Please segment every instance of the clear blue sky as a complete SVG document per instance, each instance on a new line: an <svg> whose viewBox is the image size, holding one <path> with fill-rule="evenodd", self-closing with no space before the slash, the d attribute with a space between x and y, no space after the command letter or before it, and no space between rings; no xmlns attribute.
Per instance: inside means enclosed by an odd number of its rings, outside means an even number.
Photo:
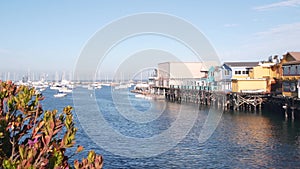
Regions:
<svg viewBox="0 0 300 169"><path fill-rule="evenodd" d="M167 0L162 1L158 0L133 0L117 1L113 0L109 1L85 1L81 0L75 1L68 0L62 1L46 1L31 0L27 1L0 1L0 19L1 23L0 32L0 71L29 70L57 70L68 71L73 69L81 50L89 39L94 33L109 23L122 17L134 14L146 12L160 12L177 16L196 26L209 40L216 50L221 61L258 60L265 60L271 55L277 54L281 55L289 51L300 51L300 0L261 0L245 1L237 0L219 1L215 0L207 1L191 0L187 1ZM124 50L124 54L133 53L141 48L159 48L159 45L167 42L172 46L172 40L160 40L165 42L163 43L157 43L160 39L154 36L152 37L140 37L124 43L119 48L118 55L122 54L122 49ZM186 57L189 62L189 52L181 52L182 58ZM130 43L129 47L126 51L126 43ZM139 44L146 39L147 43ZM132 48L133 45L140 46L136 48ZM169 45L162 45L162 49ZM109 71L110 66L104 71ZM118 60L118 57L111 57ZM110 62L106 64L114 64Z"/></svg>

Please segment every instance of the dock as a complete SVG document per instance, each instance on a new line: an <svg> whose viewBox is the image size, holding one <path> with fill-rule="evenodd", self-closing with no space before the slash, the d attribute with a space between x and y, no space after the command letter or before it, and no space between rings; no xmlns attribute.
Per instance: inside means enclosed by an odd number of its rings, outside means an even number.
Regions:
<svg viewBox="0 0 300 169"><path fill-rule="evenodd" d="M192 87L182 86L180 87L176 87L164 88L166 101L181 103L183 102L188 103L193 103L197 105L215 106L221 108L225 110L242 111L247 111L260 112L265 104L268 104L272 106L277 107L277 112L284 112L285 118L289 118L294 119L296 115L300 116L300 99L293 97L287 97L280 95L273 95L269 93L262 93L232 92L227 93L223 92L212 91L207 88L198 87Z"/></svg>

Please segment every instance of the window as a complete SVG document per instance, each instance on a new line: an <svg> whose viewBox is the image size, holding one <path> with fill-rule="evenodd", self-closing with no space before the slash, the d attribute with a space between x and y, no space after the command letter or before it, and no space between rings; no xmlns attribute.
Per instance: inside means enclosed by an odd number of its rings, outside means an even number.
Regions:
<svg viewBox="0 0 300 169"><path fill-rule="evenodd" d="M290 75L295 75L296 73L296 66L295 65L291 65L290 71Z"/></svg>
<svg viewBox="0 0 300 169"><path fill-rule="evenodd" d="M287 75L288 73L288 68L285 66L282 67L283 71L283 75Z"/></svg>
<svg viewBox="0 0 300 169"><path fill-rule="evenodd" d="M284 92L290 92L290 84L288 82L284 82L282 83L283 91Z"/></svg>
<svg viewBox="0 0 300 169"><path fill-rule="evenodd" d="M296 83L290 83L290 90L291 92L295 92L296 90Z"/></svg>
<svg viewBox="0 0 300 169"><path fill-rule="evenodd" d="M241 71L235 71L235 74L241 74Z"/></svg>
<svg viewBox="0 0 300 169"><path fill-rule="evenodd" d="M247 75L249 74L249 71L242 71L242 74Z"/></svg>
<svg viewBox="0 0 300 169"><path fill-rule="evenodd" d="M229 71L227 70L225 70L224 73L225 76L228 76L229 75Z"/></svg>

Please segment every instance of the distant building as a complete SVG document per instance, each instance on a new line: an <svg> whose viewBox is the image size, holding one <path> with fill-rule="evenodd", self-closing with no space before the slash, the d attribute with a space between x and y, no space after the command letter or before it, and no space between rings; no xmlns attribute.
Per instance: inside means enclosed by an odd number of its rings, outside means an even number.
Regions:
<svg viewBox="0 0 300 169"><path fill-rule="evenodd" d="M248 82L250 83L256 83L256 86L250 88L250 87L246 85L245 80L249 79L249 73L251 69L259 64L259 62L224 62L224 64L223 65L219 67L218 71L219 73L219 77L215 78L218 84L219 91L228 92L237 92L256 89L258 84L258 83L253 81L253 80ZM254 84L250 85L250 86L254 86L252 85Z"/></svg>
<svg viewBox="0 0 300 169"><path fill-rule="evenodd" d="M225 65L231 68L232 73L232 77L230 78L235 79L245 78L249 77L249 73L250 69L251 69L259 64L259 62L224 62L224 66Z"/></svg>
<svg viewBox="0 0 300 169"><path fill-rule="evenodd" d="M215 90L226 92L231 92L232 88L232 84L231 86L232 80L232 70L228 65L224 64L223 65L218 67L215 69L214 80L215 80L217 84L217 89Z"/></svg>
<svg viewBox="0 0 300 169"><path fill-rule="evenodd" d="M208 71L207 82L206 82L208 85L208 90L215 91L219 90L218 89L218 85L215 79L217 76L218 78L218 71L216 71L218 68L218 66L211 66Z"/></svg>
<svg viewBox="0 0 300 169"><path fill-rule="evenodd" d="M277 73L278 71L275 69L272 68L276 65L277 65L277 62L272 62L266 61L268 62L263 61L265 62L260 62L259 65L252 68L249 73L249 78L252 79L262 79L266 81L266 88L265 86L266 91L264 91L269 93L271 92L271 88L272 84L276 83Z"/></svg>
<svg viewBox="0 0 300 169"><path fill-rule="evenodd" d="M283 56L282 63L282 81L283 79L282 86L282 94L285 96L297 97L300 98L300 56L300 52L289 52Z"/></svg>
<svg viewBox="0 0 300 169"><path fill-rule="evenodd" d="M218 62L211 61L213 62L167 62L158 64L158 77L159 81L158 85L163 87L178 86L202 86L201 81L198 80L202 78L206 77L209 69L212 65L216 66Z"/></svg>
<svg viewBox="0 0 300 169"><path fill-rule="evenodd" d="M267 84L266 79L233 79L232 82L232 92L252 93L256 93L267 92Z"/></svg>
<svg viewBox="0 0 300 169"><path fill-rule="evenodd" d="M186 88L194 88L202 86L207 86L207 81L206 79L208 75L209 68L212 66L217 66L218 64L217 62L213 61L208 61L206 62L169 62L159 63L158 66L157 73L157 77L150 79L155 80L154 84L154 93L158 93L160 94L166 92L164 91L170 88L170 87L179 88L185 87Z"/></svg>

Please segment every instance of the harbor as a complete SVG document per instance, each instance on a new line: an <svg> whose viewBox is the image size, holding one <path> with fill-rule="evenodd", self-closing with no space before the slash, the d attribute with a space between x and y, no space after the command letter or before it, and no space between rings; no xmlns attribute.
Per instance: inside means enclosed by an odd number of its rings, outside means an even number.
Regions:
<svg viewBox="0 0 300 169"><path fill-rule="evenodd" d="M217 128L211 138L204 143L200 144L197 140L211 106L199 105L194 103L184 102L179 103L169 101L140 98L135 96L136 94L129 91L120 93L120 97L129 97L131 104L127 104L122 108L131 107L136 107L143 114L148 114L160 112L159 107L166 107L163 111L161 117L152 122L146 123L138 124L125 118L115 109L111 105L114 101L111 95L112 87L108 86L104 86L100 89L95 91L97 102L102 113L113 126L117 130L128 136L135 137L147 137L164 131L176 120L178 111L181 109L185 115L189 116L193 114L197 115L194 126L186 137L177 145L171 150L156 156L149 158L132 158L114 155L95 143L85 132L84 128L79 125L77 144L84 145L87 149L91 148L100 153L105 157L105 161L104 165L110 168L119 168L130 167L137 168L141 167L164 168L174 167L181 168L213 168L237 168L241 167L250 168L259 168L266 166L273 168L291 168L300 165L299 144L300 124L298 120L287 120L280 114L274 113L272 109L253 112L241 110L229 111L223 113L222 118ZM51 109L55 108L60 109L65 105L73 104L73 99L71 95L58 99L51 96L56 92L48 88L44 92L45 100L43 103L45 109ZM113 144L119 142L117 140L105 138ZM87 88L78 87L73 90L83 90L88 91ZM106 135L108 131L101 131L101 135ZM80 153L73 158L82 158ZM91 112L85 112L87 116L92 116ZM92 131L100 131L95 126ZM76 124L81 123L76 117ZM118 151L125 151L122 148ZM86 110L90 109L87 105ZM133 147L126 147L128 149Z"/></svg>
<svg viewBox="0 0 300 169"><path fill-rule="evenodd" d="M284 118L281 114L274 111L275 107L272 109L260 109L258 104L254 110L254 104L251 104L251 100L258 96L258 93L243 94L239 95L236 93L219 93L205 92L201 89L192 91L185 89L184 93L188 94L191 99L168 100L170 98L158 99L149 99L142 97L136 97L137 93L130 92L135 88L119 89L115 90L114 86L103 86L99 89L90 90L84 85L75 85L73 89L74 93L88 94L92 91L98 105L100 112L91 111L89 101L79 97L84 101L82 109L86 110L83 115L92 120L88 117L95 117L100 113L119 131L126 136L142 138L164 132L169 126L174 124L180 112L187 116L195 117L192 128L182 141L171 149L161 154L151 157L149 163L149 158L133 158L115 155L94 142L90 135L88 134L77 114L74 119L78 127L78 132L76 145L83 145L88 149L93 149L97 152L100 152L105 158L105 162L104 166L109 166L113 168L134 167L150 167L157 168L161 167L166 168L172 167L183 168L196 168L200 166L204 168L223 168L242 167L259 168L266 166L273 168L291 168L300 165L299 144L300 124L298 119L291 120L291 114L288 118ZM201 144L197 141L210 112L214 110L222 110L227 96L229 100L240 100L240 106L235 109L231 108L224 111L216 129L211 137ZM116 101L113 97L113 92L117 92L119 98L128 98L130 102L122 102L122 110L126 110L133 107L137 109L140 114L155 114L162 111L160 117L148 123L137 123L128 119L122 115L115 105ZM74 97L71 93L61 98L52 97L57 91L48 87L42 92L45 98L42 103L45 110L49 110L56 109L61 110L66 105L73 105ZM119 140L101 137L111 144L120 144ZM115 148L120 152L127 151L127 149L135 149L125 143L126 149L119 147ZM99 130L98 126L92 125L90 129L96 135ZM83 158L86 151L82 154L77 154L69 160L72 161L77 158ZM200 96L204 96L211 99L203 99L195 97L199 90L202 91ZM110 135L109 131L101 130L101 136L106 135ZM282 98L274 97L274 102L281 101ZM175 95L179 91L178 88L173 88ZM127 115L135 115L135 112L127 112ZM259 98L267 99L262 94ZM278 102L271 104L280 106ZM226 105L237 104L235 102ZM245 96L254 96L250 98ZM177 132L183 132L178 129Z"/></svg>
<svg viewBox="0 0 300 169"><path fill-rule="evenodd" d="M73 89L77 87L85 88L92 91L101 89L104 86L111 86L113 90L131 90L137 97L146 99L163 100L179 103L192 103L198 106L213 106L224 110L247 111L256 111L260 112L264 107L276 107L276 112L284 115L285 118L294 119L300 116L300 52L288 52L282 56L274 55L265 60L254 62L225 62L219 65L215 62L211 61L199 62L169 62L159 63L150 76L145 80L141 79L137 80L131 79L123 80L117 79L97 81L79 81L65 80L65 75L61 75L62 80L48 81L43 78L38 81L30 81L29 77L25 76L22 80L13 82L19 85L34 87L38 93L42 93L46 88L57 91L53 96L59 98L71 94Z"/></svg>
<svg viewBox="0 0 300 169"><path fill-rule="evenodd" d="M0 62L0 169L156 169L281 169L300 168L300 0L211 1L110 1L1 1Z"/></svg>
<svg viewBox="0 0 300 169"><path fill-rule="evenodd" d="M198 105L207 105L218 106L225 110L241 110L260 111L264 105L269 105L277 107L276 113L283 113L286 118L295 119L296 116L300 117L300 52L288 52L281 57L277 55L269 57L267 60L255 62L226 62L219 66L213 62L186 63L168 62L158 64L158 68L154 71L153 76L149 77L149 88L142 91L144 95L164 96L167 101L175 102L179 103L184 102L194 103ZM195 67L199 69L196 71Z"/></svg>
<svg viewBox="0 0 300 169"><path fill-rule="evenodd" d="M230 62L219 65L212 62L183 63L179 62L169 62L159 63L157 67L147 79L133 80L135 79L104 81L77 81L64 79L53 81L41 80L35 81L25 78L20 81L12 82L19 86L27 86L39 92L35 94L43 96L43 109L47 110L56 109L63 109L65 105L71 105L75 107L74 121L78 124L78 132L76 146L81 145L100 153L105 157L104 165L113 168L200 168L253 168L260 168L266 166L273 168L292 168L300 165L299 145L300 125L299 116L300 102L298 92L298 66L294 66L297 58L294 53L287 53L280 59L271 58L266 62ZM146 141L162 134L164 138L137 145L135 138ZM130 152L139 152L152 154L147 158L141 157L137 158ZM210 132L210 136L200 142L202 132ZM70 162L84 157L83 153L70 158ZM113 133L123 133L117 137ZM174 140L180 140L174 144Z"/></svg>

